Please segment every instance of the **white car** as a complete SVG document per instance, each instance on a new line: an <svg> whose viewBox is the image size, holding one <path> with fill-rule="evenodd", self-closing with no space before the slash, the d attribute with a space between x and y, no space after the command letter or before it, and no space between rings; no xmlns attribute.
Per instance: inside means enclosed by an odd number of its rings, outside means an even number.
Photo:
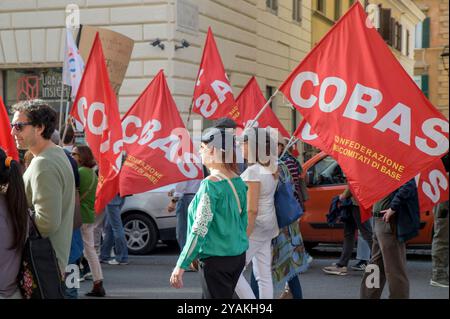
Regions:
<svg viewBox="0 0 450 319"><path fill-rule="evenodd" d="M176 185L170 185L158 189L126 197L121 213L128 249L130 254L139 255L149 254L156 246L159 240L166 242L172 242L176 241L176 216L175 212L169 213L167 210L170 200L168 194Z"/></svg>

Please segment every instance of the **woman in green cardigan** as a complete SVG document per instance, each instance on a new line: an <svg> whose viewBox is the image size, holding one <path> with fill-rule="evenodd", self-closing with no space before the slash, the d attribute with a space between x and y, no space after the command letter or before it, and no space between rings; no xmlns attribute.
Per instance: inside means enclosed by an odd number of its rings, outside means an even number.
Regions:
<svg viewBox="0 0 450 319"><path fill-rule="evenodd" d="M199 270L203 295L204 299L231 299L236 285L245 263L245 253L248 248L248 239L246 234L247 224L247 208L246 197L247 187L240 177L236 174L237 168L234 139L234 135L227 130L214 128L205 133L202 137L200 153L203 163L212 174L202 182L200 188L189 207L188 214L188 235L186 243L170 279L171 285L176 288L183 287L183 273L195 259L199 259Z"/></svg>

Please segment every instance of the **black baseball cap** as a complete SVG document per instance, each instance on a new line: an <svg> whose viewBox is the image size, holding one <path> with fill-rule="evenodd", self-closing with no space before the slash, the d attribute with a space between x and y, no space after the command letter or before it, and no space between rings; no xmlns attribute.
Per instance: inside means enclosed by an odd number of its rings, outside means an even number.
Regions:
<svg viewBox="0 0 450 319"><path fill-rule="evenodd" d="M237 123L233 120L229 118L223 117L224 118L219 118L219 119L215 121L213 127L218 128L227 128L234 129L237 127Z"/></svg>
<svg viewBox="0 0 450 319"><path fill-rule="evenodd" d="M232 129L228 128L219 128L214 127L207 129L201 138L201 142L214 147L223 151L232 150L235 148L235 137Z"/></svg>

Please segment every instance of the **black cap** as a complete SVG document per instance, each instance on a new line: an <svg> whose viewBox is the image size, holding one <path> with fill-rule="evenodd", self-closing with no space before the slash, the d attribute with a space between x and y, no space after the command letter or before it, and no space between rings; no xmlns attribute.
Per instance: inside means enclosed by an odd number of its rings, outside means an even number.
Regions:
<svg viewBox="0 0 450 319"><path fill-rule="evenodd" d="M223 151L232 150L235 148L235 137L232 129L219 128L213 127L214 128L207 129L201 138L201 142L214 147Z"/></svg>
<svg viewBox="0 0 450 319"><path fill-rule="evenodd" d="M218 128L226 128L235 129L237 126L236 122L233 120L229 118L223 117L224 118L219 118L219 119L215 121L213 127Z"/></svg>

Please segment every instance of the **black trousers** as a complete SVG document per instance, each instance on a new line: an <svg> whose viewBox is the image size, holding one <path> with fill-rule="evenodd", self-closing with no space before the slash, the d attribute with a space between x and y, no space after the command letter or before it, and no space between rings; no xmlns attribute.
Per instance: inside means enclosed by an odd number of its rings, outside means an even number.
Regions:
<svg viewBox="0 0 450 319"><path fill-rule="evenodd" d="M202 299L232 299L238 280L245 266L245 252L239 256L211 257L199 261L199 271L203 295Z"/></svg>

